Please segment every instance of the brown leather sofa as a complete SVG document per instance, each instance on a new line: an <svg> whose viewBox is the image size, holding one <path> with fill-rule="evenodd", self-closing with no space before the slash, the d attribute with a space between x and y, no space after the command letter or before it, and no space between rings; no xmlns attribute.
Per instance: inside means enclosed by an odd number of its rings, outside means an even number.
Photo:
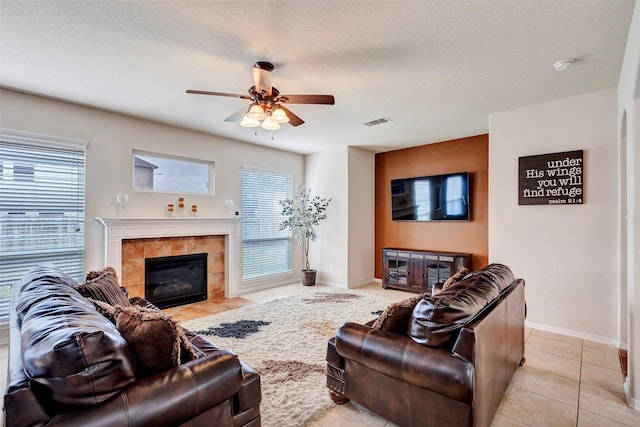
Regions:
<svg viewBox="0 0 640 427"><path fill-rule="evenodd" d="M112 322L97 312L95 306L74 289L75 281L63 273L49 267L39 267L25 276L19 286L13 286L10 321L10 335L7 388L4 397L4 425L13 427L40 426L126 427L141 426L236 426L258 427L261 422L259 408L261 396L259 375L244 363L231 351L219 348L204 338L181 328L190 347L190 353L181 355L182 363L160 372L140 376L132 349ZM149 306L145 300L137 299L137 305Z"/></svg>
<svg viewBox="0 0 640 427"><path fill-rule="evenodd" d="M524 281L515 279L510 269L502 264L492 264L468 275L436 295L416 298L389 307L382 316L387 318L366 324L346 323L338 329L336 336L329 340L327 355L327 383L331 396L337 404L352 400L400 426L489 426L517 367L524 362L524 330L525 310Z"/></svg>

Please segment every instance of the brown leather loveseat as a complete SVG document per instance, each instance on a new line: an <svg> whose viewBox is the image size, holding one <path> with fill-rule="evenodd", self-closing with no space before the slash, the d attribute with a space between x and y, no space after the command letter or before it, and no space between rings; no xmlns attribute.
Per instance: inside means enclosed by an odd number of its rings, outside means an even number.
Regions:
<svg viewBox="0 0 640 427"><path fill-rule="evenodd" d="M335 337L329 340L327 356L327 385L335 402L342 403L352 400L400 426L489 426L517 367L524 362L524 329L525 311L524 280L516 280L508 267L500 264L493 264L470 273L438 294L431 296L420 295L392 305L375 321L367 324L347 323L339 328Z"/></svg>
<svg viewBox="0 0 640 427"><path fill-rule="evenodd" d="M204 338L182 328L168 316L138 297L131 305L125 295L121 306L93 303L78 290L85 289L64 273L49 267L37 267L25 276L20 285L14 285L11 304L8 384L4 397L4 425L13 427L34 426L89 426L93 427L176 426L260 427L260 377L231 351L219 348ZM109 308L115 317L111 321L95 308ZM92 286L101 281L109 282L109 273L92 281ZM114 295L123 291L116 284ZM165 353L157 352L166 347Z"/></svg>

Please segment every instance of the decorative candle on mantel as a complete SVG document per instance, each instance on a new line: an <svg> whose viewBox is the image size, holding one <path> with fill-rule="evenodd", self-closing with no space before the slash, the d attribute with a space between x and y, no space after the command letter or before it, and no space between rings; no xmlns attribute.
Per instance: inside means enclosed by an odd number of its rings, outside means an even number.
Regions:
<svg viewBox="0 0 640 427"><path fill-rule="evenodd" d="M184 197L180 197L178 200L178 207L180 208L184 208L184 201L185 201Z"/></svg>
<svg viewBox="0 0 640 427"><path fill-rule="evenodd" d="M198 211L197 205L192 205L191 207L191 211L195 213L196 212Z"/></svg>
<svg viewBox="0 0 640 427"><path fill-rule="evenodd" d="M170 204L168 204L167 208L168 212L173 212L174 210L174 206L171 202Z"/></svg>

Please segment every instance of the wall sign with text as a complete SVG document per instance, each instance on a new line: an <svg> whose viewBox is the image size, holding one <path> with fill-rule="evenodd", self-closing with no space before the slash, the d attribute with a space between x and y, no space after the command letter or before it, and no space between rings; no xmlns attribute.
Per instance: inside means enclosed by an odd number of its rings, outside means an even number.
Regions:
<svg viewBox="0 0 640 427"><path fill-rule="evenodd" d="M525 205L582 204L584 199L583 186L583 175L584 171L583 156L583 150L572 151L523 157L519 157L519 186L518 205Z"/></svg>

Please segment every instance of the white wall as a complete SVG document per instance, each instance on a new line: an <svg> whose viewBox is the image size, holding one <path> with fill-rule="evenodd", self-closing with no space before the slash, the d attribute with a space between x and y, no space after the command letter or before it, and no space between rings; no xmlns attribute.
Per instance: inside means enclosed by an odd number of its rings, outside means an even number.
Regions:
<svg viewBox="0 0 640 427"><path fill-rule="evenodd" d="M200 217L220 217L233 215L224 209L224 201L230 199L234 201L236 210L241 210L241 167L247 166L291 173L294 178L294 186L303 182L304 174L304 157L297 154L226 139L117 114L7 90L0 90L0 127L15 130L85 140L90 142L86 153L86 249L85 262L87 271L101 267L103 262L102 227L93 218L97 216L117 216L118 210L115 200L117 193L129 193L129 201L125 208L125 216L138 217L161 217L165 215L166 205L171 202L176 203L178 195L132 191L132 153L133 149L191 158L215 161L215 196L197 196L185 195L186 205L198 204ZM298 256L294 262L301 265L301 260Z"/></svg>
<svg viewBox="0 0 640 427"><path fill-rule="evenodd" d="M620 248L622 253L621 272L621 336L628 339L628 356L627 360L628 372L625 388L629 404L637 410L640 410L640 317L637 312L640 307L640 187L639 183L640 177L640 2L636 2L634 13L630 27L618 88L618 109L619 141L621 155L619 161L620 169L626 171L626 176L621 176L621 217L627 219L620 226L621 241L625 246Z"/></svg>
<svg viewBox="0 0 640 427"><path fill-rule="evenodd" d="M370 283L374 280L375 272L375 167L375 153L354 147L350 147L348 151L348 199L349 203L348 220L348 272L347 285L351 288Z"/></svg>
<svg viewBox="0 0 640 427"><path fill-rule="evenodd" d="M626 161L628 174L627 179L627 233L626 237L627 247L626 283L621 284L626 287L626 307L627 317L626 321L628 345L628 356L627 360L628 374L625 386L630 405L640 411L640 320L638 313L640 306L640 186L639 182L640 160L640 99L636 99L626 104L625 109L627 116L627 156Z"/></svg>
<svg viewBox="0 0 640 427"><path fill-rule="evenodd" d="M374 243L375 157L374 153L355 147L341 147L305 156L305 181L314 194L323 197L330 197L332 201L327 213L327 218L317 229L318 238L312 245L310 251L310 260L312 267L318 270L318 282L334 286L352 288L374 281Z"/></svg>
<svg viewBox="0 0 640 427"><path fill-rule="evenodd" d="M612 89L491 115L490 122L489 162L489 260L508 264L517 276L525 279L528 310L527 322L531 325L616 344L618 329L618 229L616 92ZM518 206L518 157L574 150L584 149L584 205Z"/></svg>
<svg viewBox="0 0 640 427"><path fill-rule="evenodd" d="M316 282L341 287L346 287L348 271L347 243L348 231L348 147L341 147L308 155L305 158L305 182L312 191L312 196L317 195L324 198L331 198L332 200L327 211L327 219L321 222L317 230L317 240L311 244L309 253L311 268L318 270Z"/></svg>

